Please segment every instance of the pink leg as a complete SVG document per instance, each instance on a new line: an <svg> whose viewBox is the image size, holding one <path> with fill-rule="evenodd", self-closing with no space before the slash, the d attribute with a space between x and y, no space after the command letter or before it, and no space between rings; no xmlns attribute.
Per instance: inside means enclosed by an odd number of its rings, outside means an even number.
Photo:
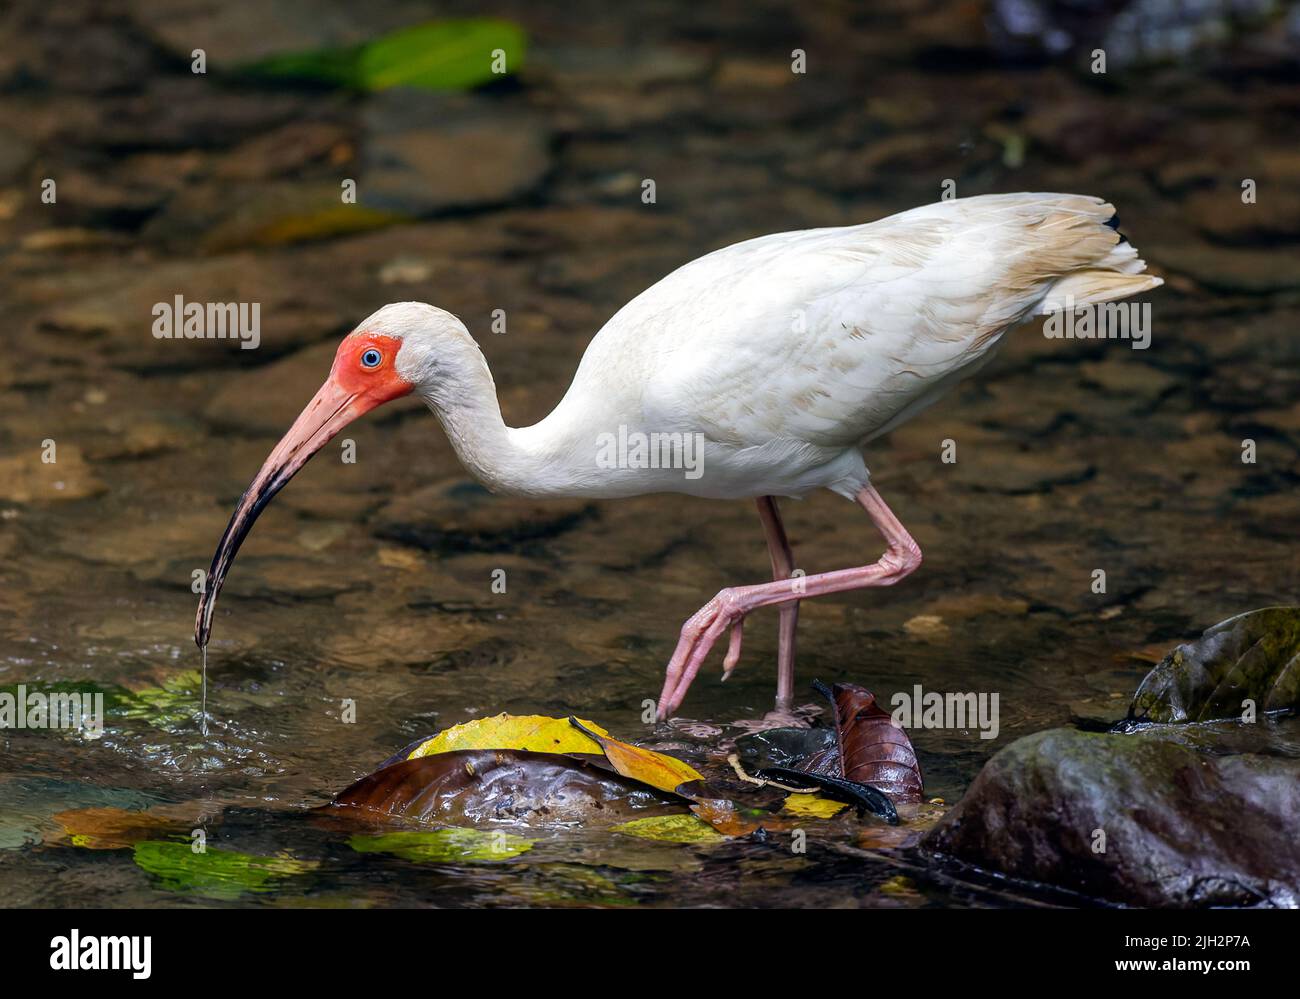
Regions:
<svg viewBox="0 0 1300 999"><path fill-rule="evenodd" d="M734 669L741 645L741 625L746 614L761 607L794 603L803 599L863 588L893 585L914 571L921 563L920 549L874 488L867 483L854 498L867 513L887 543L887 550L876 562L870 565L761 584L724 589L684 624L679 642L667 668L665 683L658 704L659 719L664 719L677 710L709 651L724 631L731 627L730 647L724 662L724 674Z"/></svg>
<svg viewBox="0 0 1300 999"><path fill-rule="evenodd" d="M789 712L793 705L794 671L796 632L800 604L796 601L781 604L779 610L778 671L775 705L776 712ZM774 581L791 580L794 570L794 559L775 498L768 496L756 500L768 547ZM740 640L734 637L733 642L738 645ZM744 627L739 621L736 628ZM734 660L730 665L734 669Z"/></svg>

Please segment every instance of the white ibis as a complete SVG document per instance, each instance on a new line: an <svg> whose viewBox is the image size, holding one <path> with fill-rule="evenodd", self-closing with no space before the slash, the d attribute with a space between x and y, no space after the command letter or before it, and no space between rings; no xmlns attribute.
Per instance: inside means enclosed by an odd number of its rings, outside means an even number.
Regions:
<svg viewBox="0 0 1300 999"><path fill-rule="evenodd" d="M415 391L437 415L468 472L494 492L537 497L619 497L658 492L756 501L771 557L772 581L722 589L683 625L657 706L661 719L676 711L712 646L729 629L724 678L739 661L744 618L762 606L780 607L777 711L789 711L793 692L795 629L800 599L896 583L920 566L921 550L869 481L862 447L934 402L956 382L989 361L1006 331L1032 316L1124 298L1161 285L1119 233L1115 209L1098 197L1025 192L943 201L863 225L773 234L720 249L678 268L620 309L589 344L567 393L546 419L523 429L504 425L489 367L460 319L422 302L381 307L342 341L326 381L264 463L241 499L217 548L196 619L196 643L206 648L216 599L236 553L259 513L309 458L348 423L385 402ZM865 565L797 577L775 498L799 497L823 487L858 503L884 538L885 554ZM688 468L679 461L611 460L609 442L650 439L699 444Z"/></svg>

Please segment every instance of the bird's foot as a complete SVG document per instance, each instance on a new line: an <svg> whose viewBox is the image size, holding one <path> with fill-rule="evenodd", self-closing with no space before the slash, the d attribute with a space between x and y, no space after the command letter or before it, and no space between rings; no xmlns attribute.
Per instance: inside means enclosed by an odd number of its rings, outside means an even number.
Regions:
<svg viewBox="0 0 1300 999"><path fill-rule="evenodd" d="M741 650L744 618L748 612L739 590L728 588L721 591L683 625L679 641L667 668L665 682L658 704L658 718L663 721L678 709L709 651L725 631L730 628L730 643L723 664L723 679L728 678L738 662Z"/></svg>
<svg viewBox="0 0 1300 999"><path fill-rule="evenodd" d="M743 729L750 733L766 731L779 728L810 728L812 719L823 713L819 705L808 704L799 706L789 710L779 708L775 708L759 719L741 719L731 723L733 727Z"/></svg>

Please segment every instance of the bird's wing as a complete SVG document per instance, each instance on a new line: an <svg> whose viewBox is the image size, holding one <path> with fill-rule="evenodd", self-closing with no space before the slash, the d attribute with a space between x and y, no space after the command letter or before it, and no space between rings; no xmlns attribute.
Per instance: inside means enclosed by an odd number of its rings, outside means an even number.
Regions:
<svg viewBox="0 0 1300 999"><path fill-rule="evenodd" d="M684 266L629 303L593 342L582 368L604 367L617 357L624 369L645 372L638 381L641 409L649 425L702 432L711 440L744 448L783 438L831 448L869 440L928 403L980 363L1008 328L1033 314L1060 308L1068 294L1076 306L1131 295L1160 284L1114 228L1115 209L1097 197L1016 193L942 202L862 226L778 234L727 247Z"/></svg>

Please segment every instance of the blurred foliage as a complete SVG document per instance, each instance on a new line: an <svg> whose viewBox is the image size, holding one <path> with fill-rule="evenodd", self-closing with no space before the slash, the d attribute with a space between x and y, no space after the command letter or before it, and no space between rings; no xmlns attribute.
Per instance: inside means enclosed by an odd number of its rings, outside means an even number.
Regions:
<svg viewBox="0 0 1300 999"><path fill-rule="evenodd" d="M278 55L243 67L250 75L306 79L359 91L373 92L401 86L440 91L469 90L517 71L522 62L527 40L521 27L509 21L483 18L432 22L401 29L357 46ZM494 71L495 52L503 57L504 73Z"/></svg>

